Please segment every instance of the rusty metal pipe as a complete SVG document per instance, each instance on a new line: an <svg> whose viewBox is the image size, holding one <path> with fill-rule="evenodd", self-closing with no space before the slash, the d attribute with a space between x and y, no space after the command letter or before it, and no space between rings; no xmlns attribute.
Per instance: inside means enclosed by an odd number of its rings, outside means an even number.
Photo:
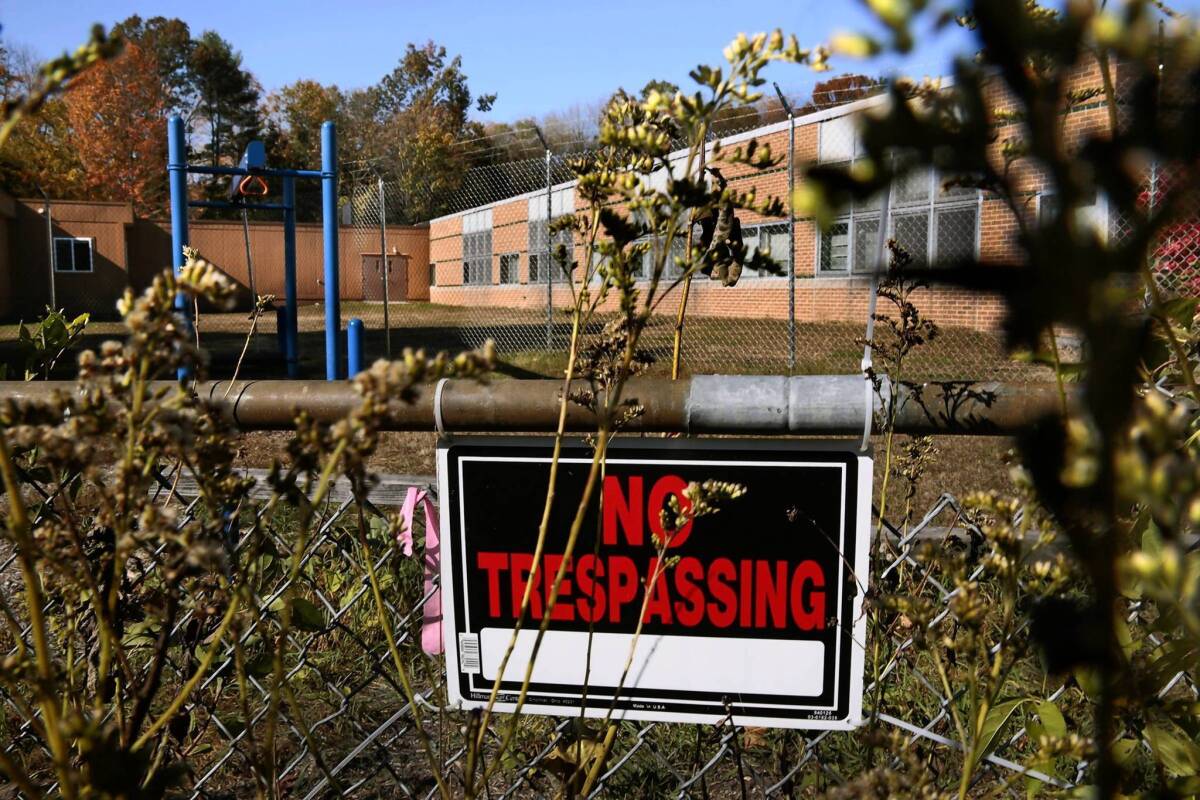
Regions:
<svg viewBox="0 0 1200 800"><path fill-rule="evenodd" d="M660 378L634 378L628 384L623 397L642 408L625 428L632 431L704 434L851 435L862 431L865 410L862 376L738 376L714 375L672 381ZM949 382L900 385L897 395L895 431L914 434L1004 435L1016 432L1040 416L1056 409L1060 399L1054 384L1017 384L994 382ZM561 380L449 380L442 391L442 417L446 430L465 432L553 432L558 419ZM300 410L327 423L344 417L360 403L350 382L251 380L236 382L226 398L229 382L213 381L198 385L197 393L227 414L242 429L289 429ZM413 403L392 402L382 428L389 430L433 431L434 427L434 386L418 387ZM0 382L0 402L30 403L47 400L55 391L75 392L74 382L9 382ZM572 431L594 430L596 420L590 411L573 402L568 409L567 428ZM886 383L874 397L873 415L880 415L889 392Z"/></svg>

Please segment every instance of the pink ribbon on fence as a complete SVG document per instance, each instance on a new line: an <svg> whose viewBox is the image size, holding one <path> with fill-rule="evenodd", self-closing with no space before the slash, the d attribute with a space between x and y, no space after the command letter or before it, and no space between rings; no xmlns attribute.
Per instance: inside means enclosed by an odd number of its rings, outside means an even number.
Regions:
<svg viewBox="0 0 1200 800"><path fill-rule="evenodd" d="M440 573L440 563L439 520L436 506L427 491L409 486L401 512L404 525L396 540L405 556L413 556L413 523L417 504L423 505L425 517L424 580L424 596L429 596L422 609L422 649L429 655L441 655L444 650L442 631L441 586L435 587L435 579Z"/></svg>

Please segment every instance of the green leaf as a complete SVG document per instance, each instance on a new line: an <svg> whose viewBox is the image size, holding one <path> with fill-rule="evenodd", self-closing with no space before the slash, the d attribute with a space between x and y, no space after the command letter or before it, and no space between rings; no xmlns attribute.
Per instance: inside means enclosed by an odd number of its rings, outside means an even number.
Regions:
<svg viewBox="0 0 1200 800"><path fill-rule="evenodd" d="M1031 701L1027 698L1021 698L1000 703L991 708L985 718L977 739L972 769L985 756L991 752L997 744L998 736L1016 710L1023 704Z"/></svg>
<svg viewBox="0 0 1200 800"><path fill-rule="evenodd" d="M1145 728L1145 734L1158 761L1169 774L1176 777L1187 777L1200 773L1200 747L1186 737L1182 730L1169 723L1155 723Z"/></svg>
<svg viewBox="0 0 1200 800"><path fill-rule="evenodd" d="M1128 769L1131 761L1134 757L1140 745L1140 741L1129 738L1122 738L1113 743L1112 748L1112 754L1117 763L1124 768Z"/></svg>
<svg viewBox="0 0 1200 800"><path fill-rule="evenodd" d="M272 674L274 667L274 658L272 653L265 651L246 661L245 669L248 674L258 678L262 678Z"/></svg>
<svg viewBox="0 0 1200 800"><path fill-rule="evenodd" d="M1052 701L1047 700L1038 703L1035 712L1045 733L1050 736L1060 738L1066 735L1067 729L1066 722L1061 712Z"/></svg>
<svg viewBox="0 0 1200 800"><path fill-rule="evenodd" d="M313 631L319 631L325 628L324 616L318 607L310 601L302 598L297 598L293 601L292 612L293 625L300 630Z"/></svg>
<svg viewBox="0 0 1200 800"><path fill-rule="evenodd" d="M1096 670L1092 668L1082 666L1075 669L1073 673L1075 680L1085 694L1090 698L1094 699L1098 697L1101 689L1101 680Z"/></svg>

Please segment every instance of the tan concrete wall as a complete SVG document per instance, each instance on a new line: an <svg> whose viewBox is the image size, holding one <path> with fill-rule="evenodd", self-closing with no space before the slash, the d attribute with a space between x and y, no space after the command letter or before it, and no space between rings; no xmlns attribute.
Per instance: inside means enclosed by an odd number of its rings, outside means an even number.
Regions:
<svg viewBox="0 0 1200 800"><path fill-rule="evenodd" d="M126 230L133 220L131 208L127 204L51 201L51 212L54 237L80 237L93 239L93 272L54 272L57 305L70 313L88 312L100 318L116 317L116 302L129 282L126 242ZM10 280L12 303L9 315L29 320L39 316L50 301L48 274L49 255L42 200L18 199L11 232L12 270Z"/></svg>
<svg viewBox="0 0 1200 800"><path fill-rule="evenodd" d="M189 242L245 290L242 302L247 302L249 291L249 272L246 259L244 231L240 221L194 220L189 223ZM250 227L251 255L254 267L256 289L259 294L273 294L282 299L284 295L283 248L283 224L273 222L251 222ZM143 286L159 271L170 264L170 222L157 220L136 222L131 240L131 258L136 286ZM296 226L297 294L301 302L321 301L324 297L324 268L323 227L317 223L301 223ZM408 296L400 299L415 300L427 299L429 242L427 226L391 226L387 232L389 253L406 254L408 258ZM378 254L378 243L372 248L361 246L357 229L343 227L339 231L339 261L340 295L343 300L363 300L362 263L363 255Z"/></svg>

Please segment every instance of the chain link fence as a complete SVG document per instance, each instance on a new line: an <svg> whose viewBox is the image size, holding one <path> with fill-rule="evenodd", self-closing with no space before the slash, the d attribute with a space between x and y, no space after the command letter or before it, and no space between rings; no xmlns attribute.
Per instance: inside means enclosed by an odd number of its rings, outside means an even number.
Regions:
<svg viewBox="0 0 1200 800"><path fill-rule="evenodd" d="M914 268L976 255L1001 261L1013 255L1016 231L1006 229L999 201L931 170L910 175L888 195L848 207L823 231L811 217L771 218L739 211L742 236L748 251L767 251L778 266L774 273L746 270L734 287L697 275L688 288L681 357L684 372L841 373L858 371L882 240L893 239L912 256ZM561 266L550 262L559 243L577 264L585 258L583 242L564 232L552 243L547 236L547 220L586 210L575 196L569 156L546 150L544 156L468 169L450 204L451 213L431 221L427 297L414 295L386 310L393 346L473 346L492 338L515 373L562 368L569 333L571 292ZM811 165L849 165L863 157L857 135L856 114L885 100L874 87L817 108L790 124L782 101L774 112L784 120L763 126L759 111L749 118L758 126L742 132L731 122L714 138L728 151L755 139L777 156L770 167L755 169L708 160L733 190L788 199ZM1049 379L1047 367L1011 361L1004 350L1001 301L940 287L923 289L914 298L925 314L939 324L941 334L910 366L913 379ZM350 236L357 249L378 251L387 236L384 208L405 206L402 187L376 177L354 183ZM684 293L678 287L647 328L642 348L664 368L673 360L675 319ZM681 258L686 242L682 235L675 243L654 242L641 278L648 278L650 259L666 245ZM384 326L384 313L372 308L367 328ZM673 281L680 270L671 264L665 279ZM600 330L603 314L585 334Z"/></svg>
<svg viewBox="0 0 1200 800"><path fill-rule="evenodd" d="M420 724L454 796L460 793L468 715L445 706L444 661L421 652L422 611L433 595L423 582L420 560L424 529L415 529L418 558L407 558L383 534L383 516L400 504L408 486L432 492L431 479L385 475L360 507L344 485L332 490L302 556L297 589L309 612L298 615L285 645L286 684L294 701L283 704L278 732L278 782L296 798L399 796L432 799L438 792L416 728ZM903 751L871 755L863 736L897 734L935 785L954 785L966 745L952 718L967 689L940 680L926 643L954 633L960 587L933 552L954 553L966 563L966 581L987 581L986 564L996 543L952 495L944 494L922 515L882 522L872 566L872 592L904 591L929 609L927 621L899 614L872 629L865 694L866 732L808 732L741 728L726 721L716 726L655 723L621 723L611 757L604 765L590 797L775 798L855 793L854 782L876 768L902 771ZM261 622L239 631L250 681L247 720L232 676L234 647L227 641L183 713L188 723L191 798L237 797L249 791L253 741L261 742L269 703L270 658L261 648L279 633L278 615L263 613ZM499 716L486 733L482 769L499 760L486 797L559 797L571 745L596 730L576 717L523 717L511 750L499 755L498 742L512 718ZM983 756L971 791L999 791L1028 780L1067 790L1088 780L1088 761L1053 760L1029 769L1040 742L1028 732L1034 718L1019 712L997 730L995 744ZM1023 625L1000 644L1020 654L1009 679L1054 704L1069 718L1087 718L1087 700L1074 682L1041 684ZM229 539L230 557L255 537L272 541L276 549L254 552L288 554L292 546L286 506L265 505L243 512ZM1 684L4 753L26 764L47 763L21 699ZM371 564L386 597L386 620L414 682L418 708L406 704L372 599L366 563L356 538L361 515L365 515ZM159 475L161 499L176 507L183 525L194 511L186 481L173 486L169 475ZM271 610L290 585L285 571L255 589L258 608ZM1196 700L1195 675L1180 670L1164 685L1161 696ZM21 581L13 554L0 556L0 587L12 599ZM171 632L183 642L195 640L205 627L186 617ZM195 665L171 660L163 684L184 682ZM1053 559L1054 549L1027 541L1022 559ZM157 565L151 560L133 566L137 581L157 581ZM1135 626L1146 609L1131 601L1127 621ZM17 602L6 601L20 619L24 638L31 632ZM16 652L12 636L2 641L6 656ZM46 502L41 522L54 513Z"/></svg>

